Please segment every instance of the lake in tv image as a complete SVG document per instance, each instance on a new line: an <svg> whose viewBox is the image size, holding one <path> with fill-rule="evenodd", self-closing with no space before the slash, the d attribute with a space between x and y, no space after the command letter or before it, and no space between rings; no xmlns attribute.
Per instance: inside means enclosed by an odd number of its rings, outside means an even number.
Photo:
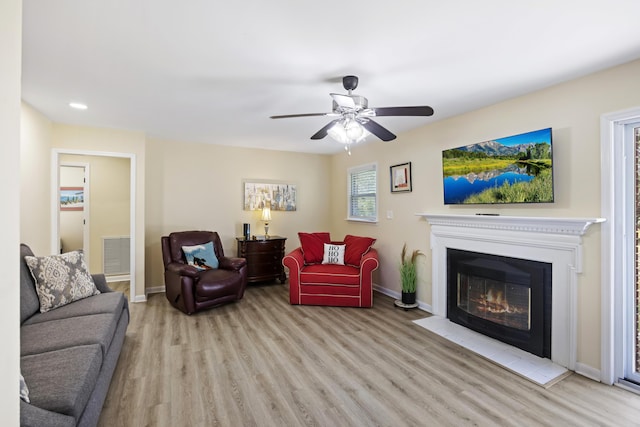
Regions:
<svg viewBox="0 0 640 427"><path fill-rule="evenodd" d="M443 168L444 204L540 203L553 203L553 187L552 136L551 127L526 133L450 149L443 151Z"/></svg>

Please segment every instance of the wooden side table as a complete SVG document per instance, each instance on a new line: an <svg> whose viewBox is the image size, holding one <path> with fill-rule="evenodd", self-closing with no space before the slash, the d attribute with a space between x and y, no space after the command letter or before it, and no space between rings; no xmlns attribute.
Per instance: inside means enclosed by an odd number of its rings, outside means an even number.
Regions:
<svg viewBox="0 0 640 427"><path fill-rule="evenodd" d="M266 239L262 240L248 240L243 237L237 237L237 257L247 258L248 272L248 282L252 283L278 279L281 283L285 283L286 277L282 260L285 254L285 244L286 238L278 236L270 236Z"/></svg>

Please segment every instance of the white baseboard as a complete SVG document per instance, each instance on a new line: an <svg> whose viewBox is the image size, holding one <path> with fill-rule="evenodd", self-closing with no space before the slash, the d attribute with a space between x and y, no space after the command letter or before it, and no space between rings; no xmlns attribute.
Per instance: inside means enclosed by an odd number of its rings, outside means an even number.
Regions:
<svg viewBox="0 0 640 427"><path fill-rule="evenodd" d="M145 294L147 295L149 294L160 293L164 293L165 291L165 286L156 286L158 287L154 287L146 288Z"/></svg>
<svg viewBox="0 0 640 427"><path fill-rule="evenodd" d="M401 299L401 293L399 292L388 289L376 284L373 284L373 289L376 291L395 299ZM418 308L423 311L425 311L429 313L433 313L432 306L421 301L417 300L418 304Z"/></svg>
<svg viewBox="0 0 640 427"><path fill-rule="evenodd" d="M583 376L598 382L600 382L601 378L601 374L600 370L584 364L578 362L576 363L575 372Z"/></svg>
<svg viewBox="0 0 640 427"><path fill-rule="evenodd" d="M135 303L139 303L148 301L147 300L146 295L139 295L135 296L132 302Z"/></svg>
<svg viewBox="0 0 640 427"><path fill-rule="evenodd" d="M108 283L124 281L130 281L130 274L125 274L123 275L115 275L105 276L107 284Z"/></svg>

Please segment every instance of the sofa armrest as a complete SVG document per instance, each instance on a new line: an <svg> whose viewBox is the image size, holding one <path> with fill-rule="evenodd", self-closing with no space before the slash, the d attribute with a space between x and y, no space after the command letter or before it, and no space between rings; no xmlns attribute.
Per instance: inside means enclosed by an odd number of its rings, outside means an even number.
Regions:
<svg viewBox="0 0 640 427"><path fill-rule="evenodd" d="M167 265L166 270L179 276L186 276L196 278L198 275L199 270L192 266L186 264L178 263L174 262Z"/></svg>
<svg viewBox="0 0 640 427"><path fill-rule="evenodd" d="M114 292L113 291L108 285L104 274L91 274L92 278L98 290L102 293Z"/></svg>
<svg viewBox="0 0 640 427"><path fill-rule="evenodd" d="M227 270L233 270L238 271L247 264L246 258L232 257L221 257L219 260L219 268Z"/></svg>
<svg viewBox="0 0 640 427"><path fill-rule="evenodd" d="M360 268L361 268L361 275L371 275L373 271L377 269L379 266L378 253L376 249L372 248L362 257Z"/></svg>
<svg viewBox="0 0 640 427"><path fill-rule="evenodd" d="M285 267L289 268L291 274L293 273L298 274L304 265L304 259L303 252L300 246L292 251L283 258L282 262Z"/></svg>

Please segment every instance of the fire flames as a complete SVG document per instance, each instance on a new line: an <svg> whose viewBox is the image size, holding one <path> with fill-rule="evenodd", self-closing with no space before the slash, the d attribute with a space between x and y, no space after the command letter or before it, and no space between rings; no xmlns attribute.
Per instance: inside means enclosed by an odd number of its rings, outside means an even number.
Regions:
<svg viewBox="0 0 640 427"><path fill-rule="evenodd" d="M508 302L504 296L504 292L501 290L489 289L480 299L478 306L478 310L496 314L514 314L521 313L524 311L514 306L510 306Z"/></svg>

